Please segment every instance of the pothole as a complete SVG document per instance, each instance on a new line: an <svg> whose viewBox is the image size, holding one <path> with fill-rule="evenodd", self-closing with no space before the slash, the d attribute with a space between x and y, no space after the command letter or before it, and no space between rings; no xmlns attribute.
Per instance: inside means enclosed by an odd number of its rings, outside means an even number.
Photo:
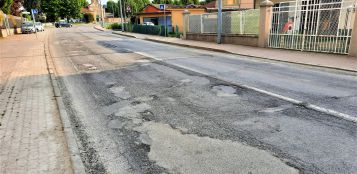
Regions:
<svg viewBox="0 0 357 174"><path fill-rule="evenodd" d="M150 160L155 161L157 165L167 169L173 173L187 173L204 174L227 173L264 173L287 174L299 174L298 170L286 164L286 163L267 151L263 150L240 143L228 140L222 140L206 137L202 137L192 134L183 134L179 131L166 124L151 122L145 122L142 126L135 128L137 131L142 133L138 139L142 144L150 145L150 149L148 155Z"/></svg>
<svg viewBox="0 0 357 174"><path fill-rule="evenodd" d="M230 97L237 96L237 90L234 88L230 86L222 85L216 85L218 86L213 86L212 89L216 94L217 96L222 97Z"/></svg>
<svg viewBox="0 0 357 174"><path fill-rule="evenodd" d="M110 88L110 91L117 97L121 99L126 100L130 98L131 96L129 92L125 90L125 87L121 86L114 86Z"/></svg>
<svg viewBox="0 0 357 174"><path fill-rule="evenodd" d="M140 113L142 117L143 120L146 121L152 121L154 118L154 114L149 110L145 110L145 111Z"/></svg>
<svg viewBox="0 0 357 174"><path fill-rule="evenodd" d="M291 107L291 105L280 105L282 106L267 108L265 109L258 112L269 113L273 113L282 111Z"/></svg>
<svg viewBox="0 0 357 174"><path fill-rule="evenodd" d="M121 129L125 126L125 122L124 122L120 120L114 119L116 120L113 120L109 121L108 126L109 128L116 129Z"/></svg>

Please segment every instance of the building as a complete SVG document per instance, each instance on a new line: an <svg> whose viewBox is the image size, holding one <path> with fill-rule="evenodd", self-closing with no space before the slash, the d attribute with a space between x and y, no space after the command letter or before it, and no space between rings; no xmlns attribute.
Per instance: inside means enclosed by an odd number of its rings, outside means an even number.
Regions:
<svg viewBox="0 0 357 174"><path fill-rule="evenodd" d="M98 2L98 0L91 0L91 4L86 7L85 7L81 9L81 13L89 13L93 15L94 19L96 19L96 21L100 21L100 17L102 12L100 5Z"/></svg>
<svg viewBox="0 0 357 174"><path fill-rule="evenodd" d="M202 14L206 12L206 8L202 6L193 5L189 5L184 7L175 5L166 4L166 8L165 10L161 9L159 4L147 4L141 12L136 15L137 21L137 23L142 24L146 22L151 22L155 25L167 25L170 31L172 30L176 31L177 30L181 32L183 31L183 12L186 10L190 12L192 14ZM166 23L165 21L166 18Z"/></svg>

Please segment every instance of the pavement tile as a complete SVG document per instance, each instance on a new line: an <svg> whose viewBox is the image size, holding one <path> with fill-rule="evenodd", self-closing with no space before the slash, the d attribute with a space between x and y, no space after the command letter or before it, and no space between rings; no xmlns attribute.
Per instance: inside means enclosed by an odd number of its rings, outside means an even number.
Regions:
<svg viewBox="0 0 357 174"><path fill-rule="evenodd" d="M0 173L72 173L68 151L63 131L58 128L62 127L55 100L54 100L52 88L47 68L44 52L44 45L45 33L40 33L37 40L34 35L18 35L0 40L0 45L5 48L1 50L0 61L0 124ZM9 62L14 66L8 67Z"/></svg>

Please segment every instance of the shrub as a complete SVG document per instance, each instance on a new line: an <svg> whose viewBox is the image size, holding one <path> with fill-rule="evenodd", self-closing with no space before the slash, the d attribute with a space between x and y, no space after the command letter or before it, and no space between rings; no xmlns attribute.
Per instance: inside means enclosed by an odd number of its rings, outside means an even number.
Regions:
<svg viewBox="0 0 357 174"><path fill-rule="evenodd" d="M85 13L83 16L85 22L88 23L92 23L94 20L94 16L90 13Z"/></svg>
<svg viewBox="0 0 357 174"><path fill-rule="evenodd" d="M162 31L161 32L162 28L161 26L157 26L143 25L133 25L132 32L145 34L156 35L161 35Z"/></svg>
<svg viewBox="0 0 357 174"><path fill-rule="evenodd" d="M117 23L113 23L109 25L105 28L109 29L116 30L121 30L121 24Z"/></svg>

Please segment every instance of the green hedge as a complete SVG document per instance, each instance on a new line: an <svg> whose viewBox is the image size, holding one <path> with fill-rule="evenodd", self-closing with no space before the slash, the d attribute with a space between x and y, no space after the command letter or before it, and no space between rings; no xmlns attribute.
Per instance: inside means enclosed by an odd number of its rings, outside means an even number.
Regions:
<svg viewBox="0 0 357 174"><path fill-rule="evenodd" d="M113 23L111 24L105 24L105 28L115 30L121 30L122 26L121 28L121 24L117 23Z"/></svg>

